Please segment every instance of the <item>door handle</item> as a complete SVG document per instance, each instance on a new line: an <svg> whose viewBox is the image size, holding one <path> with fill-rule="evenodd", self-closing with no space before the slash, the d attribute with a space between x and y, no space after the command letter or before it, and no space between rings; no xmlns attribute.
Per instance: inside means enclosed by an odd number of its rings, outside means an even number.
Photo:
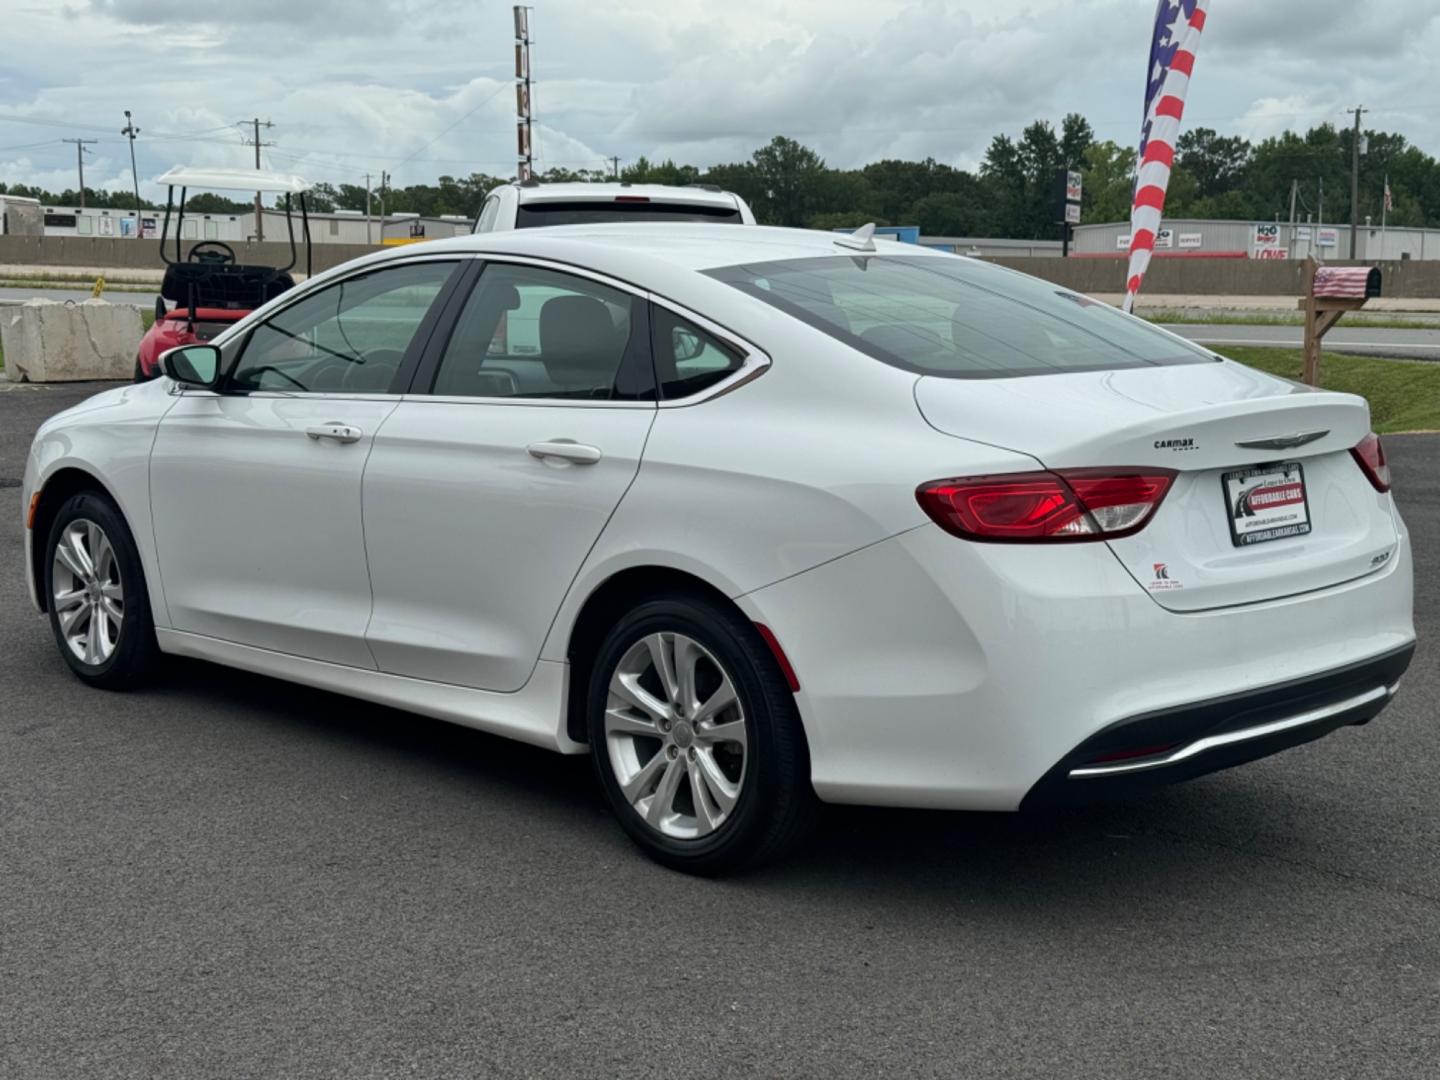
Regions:
<svg viewBox="0 0 1440 1080"><path fill-rule="evenodd" d="M342 444L358 442L362 437L364 432L359 428L339 422L328 422L323 424L306 427L306 435L314 440L328 439Z"/></svg>
<svg viewBox="0 0 1440 1080"><path fill-rule="evenodd" d="M556 459L577 465L592 465L600 461L602 454L599 448L565 439L558 439L550 441L534 443L527 446L527 451L531 456L541 460Z"/></svg>

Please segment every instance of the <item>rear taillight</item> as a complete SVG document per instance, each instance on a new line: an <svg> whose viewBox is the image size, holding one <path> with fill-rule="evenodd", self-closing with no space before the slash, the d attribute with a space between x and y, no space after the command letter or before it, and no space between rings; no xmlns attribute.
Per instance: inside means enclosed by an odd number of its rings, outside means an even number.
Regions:
<svg viewBox="0 0 1440 1080"><path fill-rule="evenodd" d="M1036 472L945 480L924 484L916 491L919 504L936 523L957 537L986 542L1092 542L1129 536L1143 528L1155 513L1174 481L1176 471L1160 469L1101 468Z"/></svg>
<svg viewBox="0 0 1440 1080"><path fill-rule="evenodd" d="M1355 460L1373 487L1380 493L1388 492L1391 488L1391 475L1386 456L1379 436L1372 432L1350 451Z"/></svg>

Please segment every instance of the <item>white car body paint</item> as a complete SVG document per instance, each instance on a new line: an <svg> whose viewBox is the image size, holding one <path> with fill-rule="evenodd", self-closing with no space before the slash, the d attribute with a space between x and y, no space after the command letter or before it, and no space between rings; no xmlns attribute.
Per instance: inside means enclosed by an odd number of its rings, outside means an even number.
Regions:
<svg viewBox="0 0 1440 1080"><path fill-rule="evenodd" d="M1228 363L959 382L892 368L700 271L714 267L837 254L831 236L786 230L647 225L518 230L378 253L321 275L264 307L216 340L227 349L275 311L346 274L423 257L538 259L579 268L686 310L766 359L769 365L718 396L653 405L441 399L415 394L217 396L160 381L106 392L42 425L26 469L24 502L63 469L85 470L114 497L139 543L162 648L415 711L566 752L584 751L566 732L567 645L586 598L619 571L649 566L677 569L706 582L774 632L797 672L815 789L830 801L1013 810L1050 766L1087 737L1120 719L1324 672L1413 642L1409 540L1391 497L1372 490L1347 452L1370 427L1365 402L1350 395L1296 392L1290 383ZM1146 530L1110 543L1010 546L969 542L943 532L916 503L916 485L935 479L1102 465L1153 465L1182 470L1180 482ZM1278 458L1301 460L1335 530L1248 550L1228 548L1194 522L1225 469ZM597 465L563 465L531 457L525 445L560 438L597 446ZM1301 449L1258 457L1233 443L1317 428L1332 433ZM333 420L361 428L361 440L340 446L306 438L305 427ZM1185 588L1154 593L1141 581L1149 562L1168 562ZM879 241L876 257L955 258ZM1194 458L1155 445L1176 437L1196 440ZM220 419L209 436L194 425L207 411Z"/></svg>

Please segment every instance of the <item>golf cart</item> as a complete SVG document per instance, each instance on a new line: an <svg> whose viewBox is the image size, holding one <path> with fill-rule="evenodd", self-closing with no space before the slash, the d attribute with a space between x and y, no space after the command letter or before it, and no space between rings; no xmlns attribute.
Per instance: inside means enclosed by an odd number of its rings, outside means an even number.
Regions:
<svg viewBox="0 0 1440 1080"><path fill-rule="evenodd" d="M133 379L139 383L160 375L159 357L166 351L179 346L206 342L260 306L294 286L291 270L296 266L297 248L291 200L297 198L306 253L306 275L310 274L311 250L305 192L310 185L299 176L268 171L222 168L175 167L158 179L169 187L160 250L166 269L155 309L155 322L140 343ZM289 263L282 267L240 265L230 244L212 238L191 243L188 253L182 253L182 236L187 192L193 189L283 193L290 252ZM173 259L167 249L172 211L176 213ZM174 196L179 187L178 212Z"/></svg>

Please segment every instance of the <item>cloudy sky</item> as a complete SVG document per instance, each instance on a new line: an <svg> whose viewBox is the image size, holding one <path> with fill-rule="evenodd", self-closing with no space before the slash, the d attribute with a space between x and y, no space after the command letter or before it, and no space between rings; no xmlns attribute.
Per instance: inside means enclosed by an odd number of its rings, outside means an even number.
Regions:
<svg viewBox="0 0 1440 1080"><path fill-rule="evenodd" d="M1104 139L1135 140L1154 0L610 0L536 0L531 22L540 166L600 167L609 155L668 157L701 165L742 159L777 132L798 138L840 167L896 156L975 166L992 134L1080 110ZM254 164L234 122L258 115L276 125L265 132L267 164L318 180L360 183L385 168L400 184L477 171L513 173L513 35L510 4L483 0L0 0L0 178L58 190L75 184L75 147L64 138L97 138L86 164L87 186L130 187L122 109L131 108L142 134L137 144L142 191L159 193L148 181L175 163ZM1401 132L1431 153L1440 153L1440 92L1429 77L1440 49L1440 7L1430 0L1213 0L1185 122L1257 138L1324 120L1344 123L1343 109L1365 103L1371 126Z"/></svg>

